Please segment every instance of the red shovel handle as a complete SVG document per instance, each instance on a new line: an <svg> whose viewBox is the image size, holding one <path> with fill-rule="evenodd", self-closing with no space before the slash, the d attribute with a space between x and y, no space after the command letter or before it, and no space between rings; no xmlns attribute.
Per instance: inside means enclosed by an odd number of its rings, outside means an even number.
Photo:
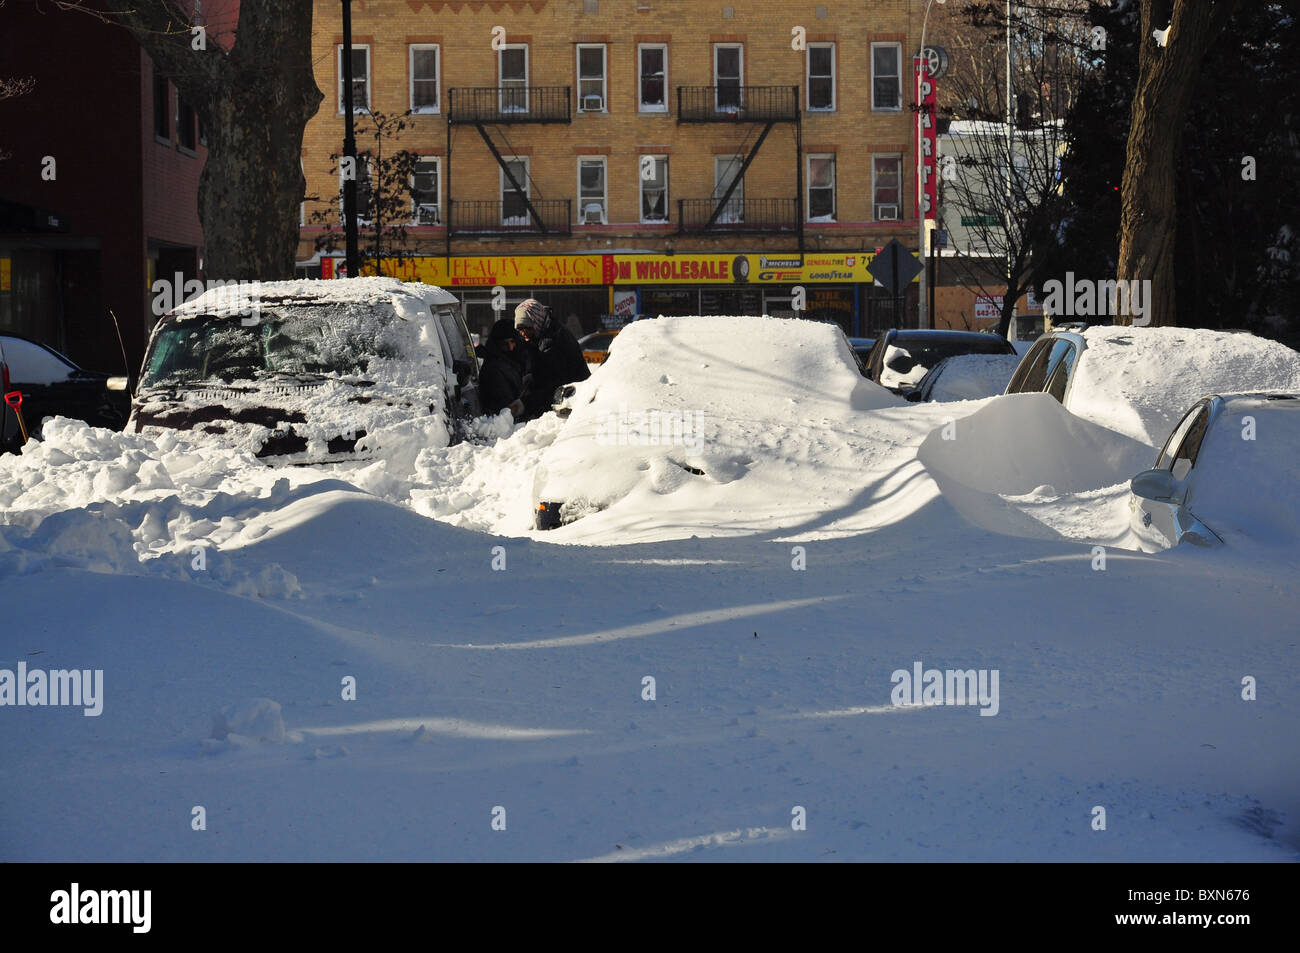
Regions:
<svg viewBox="0 0 1300 953"><path fill-rule="evenodd" d="M19 391L11 391L4 395L5 402L12 408L16 410L20 408L22 401L22 393Z"/></svg>

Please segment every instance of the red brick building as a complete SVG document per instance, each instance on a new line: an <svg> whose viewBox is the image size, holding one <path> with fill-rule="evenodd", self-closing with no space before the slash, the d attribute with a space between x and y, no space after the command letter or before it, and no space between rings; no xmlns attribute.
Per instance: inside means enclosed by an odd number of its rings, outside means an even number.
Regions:
<svg viewBox="0 0 1300 953"><path fill-rule="evenodd" d="M10 2L0 8L0 76L35 79L30 93L0 102L0 180L0 329L26 335L63 351L86 367L111 371L122 370L122 358L109 310L118 317L131 371L137 371L153 318L151 285L156 276L200 277L203 241L197 213L197 185L207 149L196 116L126 30L82 13L63 11L48 3ZM197 16L217 42L228 42L238 11L238 0L207 1Z"/></svg>

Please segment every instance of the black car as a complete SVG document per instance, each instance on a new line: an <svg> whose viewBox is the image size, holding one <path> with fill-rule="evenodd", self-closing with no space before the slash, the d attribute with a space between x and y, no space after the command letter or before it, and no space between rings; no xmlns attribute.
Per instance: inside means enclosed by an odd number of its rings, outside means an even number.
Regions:
<svg viewBox="0 0 1300 953"><path fill-rule="evenodd" d="M85 421L93 426L122 430L129 411L128 378L87 371L48 346L20 335L0 332L0 379L6 399L0 413L0 450L18 452L23 444L22 427L8 397L16 393L21 394L20 411L28 436L39 436L42 421L47 417L61 416Z"/></svg>
<svg viewBox="0 0 1300 953"><path fill-rule="evenodd" d="M913 389L929 369L945 358L965 354L1016 354L1015 349L1007 339L997 334L940 329L891 329L878 336L867 360L867 377L897 394Z"/></svg>

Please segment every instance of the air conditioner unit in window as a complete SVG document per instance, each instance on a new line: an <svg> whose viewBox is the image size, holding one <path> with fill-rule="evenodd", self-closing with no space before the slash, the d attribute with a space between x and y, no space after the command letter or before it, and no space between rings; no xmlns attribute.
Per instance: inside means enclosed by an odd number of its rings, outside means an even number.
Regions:
<svg viewBox="0 0 1300 953"><path fill-rule="evenodd" d="M599 111L603 110L603 96L599 94L588 94L583 97L582 104L583 111Z"/></svg>
<svg viewBox="0 0 1300 953"><path fill-rule="evenodd" d="M418 207L418 215L417 220L419 225L437 225L441 224L439 207L435 204L420 204Z"/></svg>
<svg viewBox="0 0 1300 953"><path fill-rule="evenodd" d="M603 207L597 203L587 203L583 209L583 224L605 224L604 213Z"/></svg>
<svg viewBox="0 0 1300 953"><path fill-rule="evenodd" d="M877 220L897 220L899 217L897 205L879 205L877 208Z"/></svg>

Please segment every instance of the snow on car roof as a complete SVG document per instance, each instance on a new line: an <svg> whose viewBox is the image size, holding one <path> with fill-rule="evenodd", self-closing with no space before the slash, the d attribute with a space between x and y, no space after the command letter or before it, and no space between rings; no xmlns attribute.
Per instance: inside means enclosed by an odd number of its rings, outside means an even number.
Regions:
<svg viewBox="0 0 1300 953"><path fill-rule="evenodd" d="M387 277L359 277L350 279L319 280L315 279L276 281L250 281L210 288L201 295L174 308L171 313L177 316L204 314L233 314L246 313L255 306L271 301L334 302L344 304L385 304L413 296L427 302L454 302L455 296L439 287L416 282L406 282Z"/></svg>
<svg viewBox="0 0 1300 953"><path fill-rule="evenodd" d="M1245 333L1169 327L1097 326L1082 332L1087 348L1079 360L1067 399L1067 408L1074 413L1139 440L1154 448L1160 446L1189 406L1206 394L1252 390L1289 391L1300 389L1300 354L1282 344Z"/></svg>

